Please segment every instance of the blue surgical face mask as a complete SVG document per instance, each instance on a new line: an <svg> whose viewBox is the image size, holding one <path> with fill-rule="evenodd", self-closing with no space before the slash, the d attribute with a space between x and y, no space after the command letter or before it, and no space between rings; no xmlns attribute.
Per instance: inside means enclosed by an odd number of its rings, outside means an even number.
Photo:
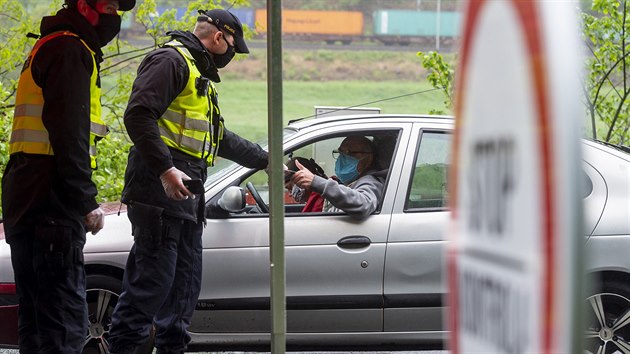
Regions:
<svg viewBox="0 0 630 354"><path fill-rule="evenodd" d="M348 184L355 180L360 175L357 169L359 160L351 156L343 154L340 154L335 164L335 170L336 176L340 179L343 184Z"/></svg>

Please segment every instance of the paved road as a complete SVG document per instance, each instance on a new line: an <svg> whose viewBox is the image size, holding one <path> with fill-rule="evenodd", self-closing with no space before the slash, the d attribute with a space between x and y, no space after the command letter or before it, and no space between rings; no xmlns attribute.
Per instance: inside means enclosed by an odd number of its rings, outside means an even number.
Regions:
<svg viewBox="0 0 630 354"><path fill-rule="evenodd" d="M400 354L447 354L450 352L446 351L406 351L404 352L290 352L293 354L389 354L393 353ZM17 350L0 349L0 354L18 354ZM249 352L225 352L222 354L256 354ZM216 354L216 352L200 352L197 354ZM268 353L255 353L258 354L270 354Z"/></svg>

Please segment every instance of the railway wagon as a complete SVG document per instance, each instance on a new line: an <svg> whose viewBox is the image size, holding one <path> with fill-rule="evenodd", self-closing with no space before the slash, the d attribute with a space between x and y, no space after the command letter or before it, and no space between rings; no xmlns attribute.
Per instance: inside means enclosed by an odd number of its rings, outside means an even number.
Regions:
<svg viewBox="0 0 630 354"><path fill-rule="evenodd" d="M367 17L361 12L355 11L290 10L285 8L282 12L283 39L287 40L322 41L331 44L338 42L349 44L355 41L378 41L387 45L434 44L438 36L441 44L447 46L453 44L459 35L461 20L461 13L452 11L424 11L381 9L374 11L371 18ZM229 9L250 29L255 31L254 38L265 38L267 13L266 8L256 9L249 7ZM146 31L145 27L135 21L131 13L123 18L121 37L125 38L130 35L140 35ZM175 10L175 19L180 20L187 10L185 8L157 7L156 15L162 14L168 10Z"/></svg>
<svg viewBox="0 0 630 354"><path fill-rule="evenodd" d="M385 44L396 44L407 45L411 43L427 43L433 41L439 36L440 40L447 44L455 40L459 35L461 16L459 12L412 11L403 10L379 10L374 12L374 25L373 38Z"/></svg>
<svg viewBox="0 0 630 354"><path fill-rule="evenodd" d="M282 26L283 36L288 39L301 40L310 40L325 41L330 44L339 41L345 44L350 44L353 40L364 39L364 18L362 13L357 11L326 11L304 10L282 10ZM266 32L266 25L267 13L266 9L257 9L255 12L256 29L263 37Z"/></svg>

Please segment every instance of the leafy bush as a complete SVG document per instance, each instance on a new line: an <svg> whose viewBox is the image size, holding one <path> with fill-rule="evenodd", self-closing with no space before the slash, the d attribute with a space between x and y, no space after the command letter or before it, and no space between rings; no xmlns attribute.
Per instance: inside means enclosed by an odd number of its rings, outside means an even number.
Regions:
<svg viewBox="0 0 630 354"><path fill-rule="evenodd" d="M594 0L591 9L584 9L582 13L583 27L583 38L591 54L586 60L585 65L586 75L583 89L585 106L590 122L583 122L590 127L590 136L594 139L627 146L630 142L630 14L630 0ZM423 67L428 70L427 78L432 85L446 93L447 99L444 104L447 109L452 107L453 73L451 66L440 53L432 52L418 52Z"/></svg>

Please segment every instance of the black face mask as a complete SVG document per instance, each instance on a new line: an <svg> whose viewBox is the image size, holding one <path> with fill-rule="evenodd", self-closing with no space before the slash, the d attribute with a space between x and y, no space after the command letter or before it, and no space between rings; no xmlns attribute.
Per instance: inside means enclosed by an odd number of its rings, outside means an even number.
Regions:
<svg viewBox="0 0 630 354"><path fill-rule="evenodd" d="M109 14L105 14L99 13L99 22L95 27L99 40L101 48L103 47L113 39L114 39L120 30L121 24L121 18L119 15Z"/></svg>
<svg viewBox="0 0 630 354"><path fill-rule="evenodd" d="M232 60L235 55L235 48L229 44L225 38L224 38L228 46L227 51L223 54L214 54L213 52L213 60L217 68L223 68Z"/></svg>

